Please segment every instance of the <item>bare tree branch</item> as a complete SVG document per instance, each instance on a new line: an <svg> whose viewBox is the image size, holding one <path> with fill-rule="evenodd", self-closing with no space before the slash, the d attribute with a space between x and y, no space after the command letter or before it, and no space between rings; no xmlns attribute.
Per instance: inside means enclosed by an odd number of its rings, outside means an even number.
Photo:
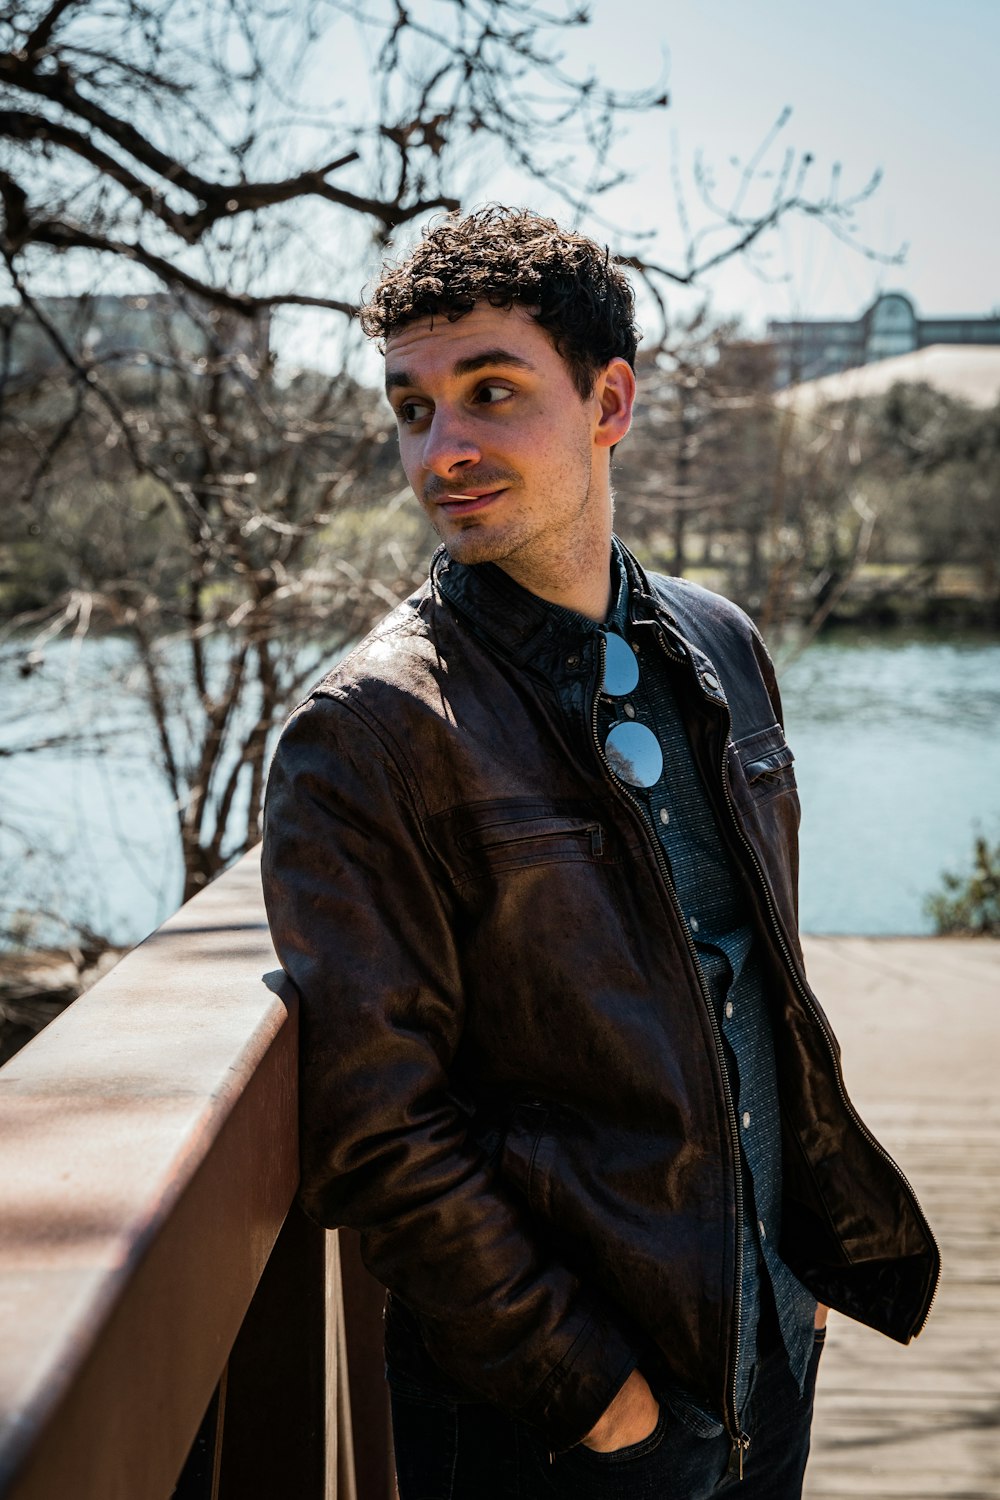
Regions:
<svg viewBox="0 0 1000 1500"><path fill-rule="evenodd" d="M59 22L63 16L73 5L78 4L80 0L54 0L54 2L26 39L23 53L32 60L44 52Z"/></svg>

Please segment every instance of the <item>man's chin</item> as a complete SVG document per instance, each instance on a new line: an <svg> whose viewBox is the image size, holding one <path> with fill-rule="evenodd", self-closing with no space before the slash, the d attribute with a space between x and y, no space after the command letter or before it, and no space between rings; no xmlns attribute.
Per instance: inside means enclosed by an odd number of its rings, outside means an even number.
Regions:
<svg viewBox="0 0 1000 1500"><path fill-rule="evenodd" d="M510 538L502 537L484 528L470 528L446 535L441 535L441 539L452 560L467 565L489 562L502 562L510 553L512 549Z"/></svg>

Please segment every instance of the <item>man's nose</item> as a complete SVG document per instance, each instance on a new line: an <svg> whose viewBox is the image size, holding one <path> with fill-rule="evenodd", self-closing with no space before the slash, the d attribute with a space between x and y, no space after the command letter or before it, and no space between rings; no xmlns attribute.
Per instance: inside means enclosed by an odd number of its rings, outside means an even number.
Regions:
<svg viewBox="0 0 1000 1500"><path fill-rule="evenodd" d="M445 478L481 459L481 450L459 414L440 404L435 409L426 433L422 459L424 470Z"/></svg>

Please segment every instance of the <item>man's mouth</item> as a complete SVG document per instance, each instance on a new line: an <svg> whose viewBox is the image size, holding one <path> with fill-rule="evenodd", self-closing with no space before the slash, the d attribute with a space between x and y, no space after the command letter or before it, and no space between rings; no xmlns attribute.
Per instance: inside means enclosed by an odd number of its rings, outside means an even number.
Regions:
<svg viewBox="0 0 1000 1500"><path fill-rule="evenodd" d="M450 515L455 516L467 515L486 508L505 493L506 486L484 490L477 490L445 493L433 502L441 510Z"/></svg>

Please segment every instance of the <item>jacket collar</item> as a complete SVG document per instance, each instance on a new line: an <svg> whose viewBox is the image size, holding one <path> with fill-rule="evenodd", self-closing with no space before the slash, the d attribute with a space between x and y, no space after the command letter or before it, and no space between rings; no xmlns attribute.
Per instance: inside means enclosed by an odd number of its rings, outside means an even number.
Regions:
<svg viewBox="0 0 1000 1500"><path fill-rule="evenodd" d="M600 623L534 595L510 578L500 567L490 563L467 565L454 561L442 545L433 556L430 573L432 588L466 619L472 628L519 665L584 646L601 628ZM645 574L635 559L615 536L612 543L619 555L627 577L632 619L653 618L658 610Z"/></svg>

